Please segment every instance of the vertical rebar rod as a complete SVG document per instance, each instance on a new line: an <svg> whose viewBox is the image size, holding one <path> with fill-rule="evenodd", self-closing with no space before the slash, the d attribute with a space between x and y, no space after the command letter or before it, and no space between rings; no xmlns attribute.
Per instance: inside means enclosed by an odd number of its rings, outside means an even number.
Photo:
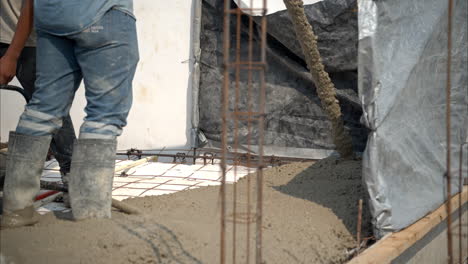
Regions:
<svg viewBox="0 0 468 264"><path fill-rule="evenodd" d="M225 263L227 255L226 240L227 209L226 204L226 172L228 149L228 132L229 126L228 119L232 116L234 124L233 142L236 154L239 146L239 141L238 128L240 120L247 120L248 132L247 140L248 150L246 154L248 167L250 168L252 164L250 149L251 147L251 138L252 122L257 121L259 126L258 131L258 146L257 165L256 170L257 174L256 191L257 193L255 218L251 217L251 182L248 176L247 187L247 263L250 263L250 220L256 219L256 256L255 254L256 263L262 263L262 219L263 197L263 166L264 116L266 96L265 89L266 85L265 81L266 47L266 0L263 0L263 8L253 8L253 1L251 0L251 8L246 8L238 7L235 9L230 9L229 0L225 0L224 29L224 73L223 96L223 132L222 137L223 155L221 164L223 172L223 177L221 189L221 263ZM261 34L260 61L254 61L253 56L253 38L254 31L252 14L257 10L263 10L261 24ZM241 38L242 12L250 12L249 25L248 61L241 61ZM233 190L233 223L232 252L232 260L234 264L237 259L236 249L238 245L236 232L237 226L237 187L234 183ZM247 112L243 109L239 109L240 104L239 102L241 94L240 79L242 69L248 70ZM237 14L235 54L235 61L231 62L229 56L231 27L229 14ZM252 111L252 100L253 80L252 71L254 70L259 71L260 86L259 93L259 109L256 111ZM229 79L231 67L235 67L234 94L235 94L233 111L229 112L230 107L229 102L229 96L231 84ZM234 180L237 180L237 162L234 165Z"/></svg>
<svg viewBox="0 0 468 264"><path fill-rule="evenodd" d="M358 206L357 232L356 238L357 244L357 254L361 253L360 252L361 238L362 218L363 200L361 199L359 199Z"/></svg>
<svg viewBox="0 0 468 264"><path fill-rule="evenodd" d="M196 152L197 148L195 146L193 149L193 157L194 155L193 160L193 165L197 164L196 163L196 155L197 157Z"/></svg>
<svg viewBox="0 0 468 264"><path fill-rule="evenodd" d="M462 154L463 144L460 145L460 150L459 169L460 167L459 174L459 185L458 183L459 189L459 196L458 203L459 201L458 208L458 219L459 245L459 264L463 263L462 260L462 255L463 257L462 250L463 245L462 247L463 242L462 235L462 194L463 190L462 171Z"/></svg>
<svg viewBox="0 0 468 264"><path fill-rule="evenodd" d="M452 30L452 18L453 2L452 0L448 0L448 17L447 40L447 53L446 76L446 142L447 146L446 161L446 173L447 183L446 187L447 195L446 207L447 211L447 241L448 263L451 264L453 263L453 256L452 235L451 226L452 222L451 213L451 202L452 198L451 191L451 136L450 132L451 128L451 107L450 103L451 99L451 68Z"/></svg>
<svg viewBox="0 0 468 264"><path fill-rule="evenodd" d="M222 158L221 162L222 174L222 183L220 188L221 196L221 211L220 250L220 263L224 264L226 260L226 187L226 169L227 147L227 123L229 96L229 88L230 84L229 77L229 70L228 66L229 62L230 36L230 0L225 0L224 5L224 30L223 35L224 69L222 107Z"/></svg>
<svg viewBox="0 0 468 264"><path fill-rule="evenodd" d="M463 179L463 161L464 163L463 156L464 148L468 143L468 142L465 142L460 145L459 172L459 186L460 190L459 207L459 211L458 209L459 215L459 263L464 263L462 262L463 258L463 249L462 251L463 245L463 240L462 235L463 231L462 226L463 223L462 218L462 208L463 204L461 200L462 199L463 187L464 186ZM468 254L468 215L467 218L467 234L466 232L467 240L467 247L465 252L467 252ZM467 258L468 260L468 255Z"/></svg>
<svg viewBox="0 0 468 264"><path fill-rule="evenodd" d="M466 239L467 237L466 242L466 249L467 255L466 259L468 260L468 212L467 214L467 219L466 226L467 228ZM463 149L464 150L465 146L468 146L468 142L466 142L462 145L464 145L462 152L461 153L461 159L463 159L464 155ZM463 171L463 168L461 164L460 165L460 171ZM467 185L468 183L468 175L466 175ZM468 161L468 157L467 156L466 161ZM467 205L468 207L468 204Z"/></svg>
<svg viewBox="0 0 468 264"><path fill-rule="evenodd" d="M248 216L247 225L247 229L246 252L246 256L247 264L250 263L250 248L251 228L250 223L251 219L251 180L249 175L247 178L247 218ZM249 15L248 44L248 63L249 68L253 67L252 63L253 59L253 15ZM247 100L247 104L248 112L251 113L252 111L251 99L252 95L252 78L253 78L251 69L249 69L248 72ZM251 135L252 127L250 116L247 121L248 132L247 137L247 142L249 151L251 147ZM249 169L251 166L251 161L250 150L247 154L247 166ZM250 7L253 7L253 0L250 0ZM249 172L250 175L250 168Z"/></svg>
<svg viewBox="0 0 468 264"><path fill-rule="evenodd" d="M239 110L240 84L240 64L241 60L240 56L241 44L241 9L237 7L236 18L236 38L235 67L235 98L234 111L236 114ZM237 185L235 182L233 185L233 233L232 237L233 241L232 247L233 253L232 257L233 259L233 264L237 263L236 262L236 243L237 235L236 237L237 219ZM235 113L233 116L234 120L234 149L237 154L239 141L238 136L238 117ZM234 183L237 179L237 163L234 163Z"/></svg>
<svg viewBox="0 0 468 264"><path fill-rule="evenodd" d="M259 164L257 176L257 219L256 232L257 236L256 247L256 264L262 264L262 229L263 207L263 151L264 129L264 117L266 95L265 90L266 83L265 82L265 71L266 67L264 67L260 72L260 107L259 112L262 114L259 118L259 137L258 146ZM263 0L263 10L261 21L261 45L260 49L261 57L261 63L266 66L266 37L267 23L266 16L267 0Z"/></svg>

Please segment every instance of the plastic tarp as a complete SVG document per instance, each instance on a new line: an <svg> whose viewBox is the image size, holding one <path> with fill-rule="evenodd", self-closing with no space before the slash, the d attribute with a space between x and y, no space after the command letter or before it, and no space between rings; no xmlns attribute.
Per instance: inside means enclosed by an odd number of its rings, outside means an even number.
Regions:
<svg viewBox="0 0 468 264"><path fill-rule="evenodd" d="M446 111L445 100L447 49L448 10L447 1L431 0L381 0L377 1L362 0L358 2L359 12L359 97L364 108L363 123L371 130L363 159L363 175L370 197L371 212L376 235L380 237L389 232L397 231L408 226L440 206L446 198L446 179L444 175L446 171ZM468 139L468 86L467 77L468 69L467 22L468 16L466 0L454 0L453 19L451 90L451 173L453 194L459 191L460 145ZM468 167L465 153L464 168ZM463 175L468 175L465 168Z"/></svg>
<svg viewBox="0 0 468 264"><path fill-rule="evenodd" d="M322 108L309 72L304 61L302 52L287 12L284 10L268 15L267 38L266 102L265 121L264 154L269 155L314 158L322 158L331 154L335 148L332 138L331 124ZM363 152L367 139L368 129L360 123L362 111L357 92L357 49L358 37L356 0L326 0L305 6L305 12L318 37L318 43L324 64L336 87L337 96L342 110L345 126L352 136L354 150ZM199 142L198 147L220 147L222 127L221 113L222 109L223 65L223 1L215 0L203 0L202 5L202 17L200 41L201 52L200 61L200 81L198 97L199 122L198 133L207 137L208 145ZM236 151L245 151L250 137L251 148L255 153L258 137L258 123L252 123L250 127L244 120L237 123L239 143L241 147ZM238 107L239 111L248 110L248 73L242 70L240 80L240 95ZM241 59L248 59L248 18L244 15L241 20ZM254 17L254 57L259 55L259 17ZM231 58L235 58L236 35L236 21L234 14L231 20ZM253 92L250 97L252 110L258 109L259 103L258 93ZM235 99L234 83L231 83L229 110L233 112ZM230 144L234 145L234 125L231 121L229 128L228 139ZM235 80L235 70L229 73L231 81ZM258 83L258 73L253 73L254 82ZM232 7L236 8L236 3L232 0Z"/></svg>
<svg viewBox="0 0 468 264"><path fill-rule="evenodd" d="M261 9L264 7L264 0L234 0L234 1L240 8L244 8ZM286 10L286 6L284 4L283 0L270 0L266 1L267 14L271 14L275 13L279 11ZM324 0L303 0L303 4L306 5L310 5ZM249 12L249 15L259 16L263 14L262 13L261 11L256 11L252 12Z"/></svg>

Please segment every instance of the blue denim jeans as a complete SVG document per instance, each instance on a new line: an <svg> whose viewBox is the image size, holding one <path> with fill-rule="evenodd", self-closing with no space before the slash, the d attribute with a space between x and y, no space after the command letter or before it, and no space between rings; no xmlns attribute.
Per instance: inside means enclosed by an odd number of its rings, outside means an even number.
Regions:
<svg viewBox="0 0 468 264"><path fill-rule="evenodd" d="M62 172L67 173L70 171L71 160L73 149L73 144L76 138L74 129L71 118L68 114L63 120L63 125L54 135L50 147L54 156L58 162ZM35 90L36 70L36 47L25 47L22 51L17 63L16 76L24 90L27 98L27 103L31 99L32 95ZM0 43L0 57L2 57L6 52L9 46L9 44Z"/></svg>
<svg viewBox="0 0 468 264"><path fill-rule="evenodd" d="M68 115L76 92L82 80L84 81L87 104L85 108L86 116L80 130L79 138L112 139L121 134L122 128L126 125L126 121L132 102L132 82L139 57L135 21L134 17L116 9L111 9L97 22L80 33L64 36L55 36L38 30L37 49L37 71L36 90L20 118L15 132L35 136L41 136L55 133L62 125L63 118Z"/></svg>

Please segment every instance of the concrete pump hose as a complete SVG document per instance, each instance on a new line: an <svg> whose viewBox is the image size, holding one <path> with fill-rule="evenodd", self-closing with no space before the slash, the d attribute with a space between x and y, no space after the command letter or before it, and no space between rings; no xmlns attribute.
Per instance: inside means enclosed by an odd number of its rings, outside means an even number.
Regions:
<svg viewBox="0 0 468 264"><path fill-rule="evenodd" d="M332 124L334 142L337 149L342 158L351 158L353 155L351 137L344 128L341 111L335 92L335 88L327 72L325 71L317 45L317 38L314 33L312 27L306 17L302 0L283 0L286 6L295 30L297 38L300 44L315 85L324 110Z"/></svg>

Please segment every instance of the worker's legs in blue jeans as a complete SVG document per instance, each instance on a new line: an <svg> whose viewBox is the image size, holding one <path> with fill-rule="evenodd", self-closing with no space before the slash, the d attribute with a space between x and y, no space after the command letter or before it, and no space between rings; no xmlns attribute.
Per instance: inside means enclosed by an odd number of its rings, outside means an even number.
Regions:
<svg viewBox="0 0 468 264"><path fill-rule="evenodd" d="M126 119L132 103L132 82L138 60L138 51L134 18L126 13L116 10L111 10L103 18L88 29L80 33L64 37L55 36L38 31L37 47L38 45L36 91L21 117L15 132L35 136L47 135L57 130L62 123L62 118L68 114L76 91L82 78L84 79L86 100L87 101L85 121L80 129L80 138L103 138L112 139L121 134L122 127L126 126Z"/></svg>
<svg viewBox="0 0 468 264"><path fill-rule="evenodd" d="M70 169L73 144L76 138L74 129L71 118L68 114L63 120L63 125L54 135L50 146L53 154L58 162L62 173L68 173ZM30 100L35 89L36 71L36 47L25 47L22 51L17 64L16 76L24 90L27 102ZM8 44L0 43L0 57L2 57L7 50L9 46Z"/></svg>
<svg viewBox="0 0 468 264"><path fill-rule="evenodd" d="M37 43L37 73L36 90L21 117L16 130L16 134L28 136L30 142L49 136L62 126L62 117L68 115L75 93L82 79L84 80L87 105L85 109L86 115L85 120L80 129L80 136L73 153L70 178L70 191L72 210L76 218L97 217L110 217L110 200L116 140L125 125L132 101L132 82L138 60L138 51L135 21L133 17L123 12L112 9L104 15L102 19L84 31L71 36L55 36L39 31ZM12 190L4 200L14 201L22 189L40 189L36 183L16 182L13 176L18 173L24 173L26 170L17 166L7 164L5 190L8 184ZM12 203L11 209L23 208L29 205ZM4 203L4 208L8 210L10 205ZM39 177L38 175L31 175L32 178ZM31 152L35 151L33 145Z"/></svg>

